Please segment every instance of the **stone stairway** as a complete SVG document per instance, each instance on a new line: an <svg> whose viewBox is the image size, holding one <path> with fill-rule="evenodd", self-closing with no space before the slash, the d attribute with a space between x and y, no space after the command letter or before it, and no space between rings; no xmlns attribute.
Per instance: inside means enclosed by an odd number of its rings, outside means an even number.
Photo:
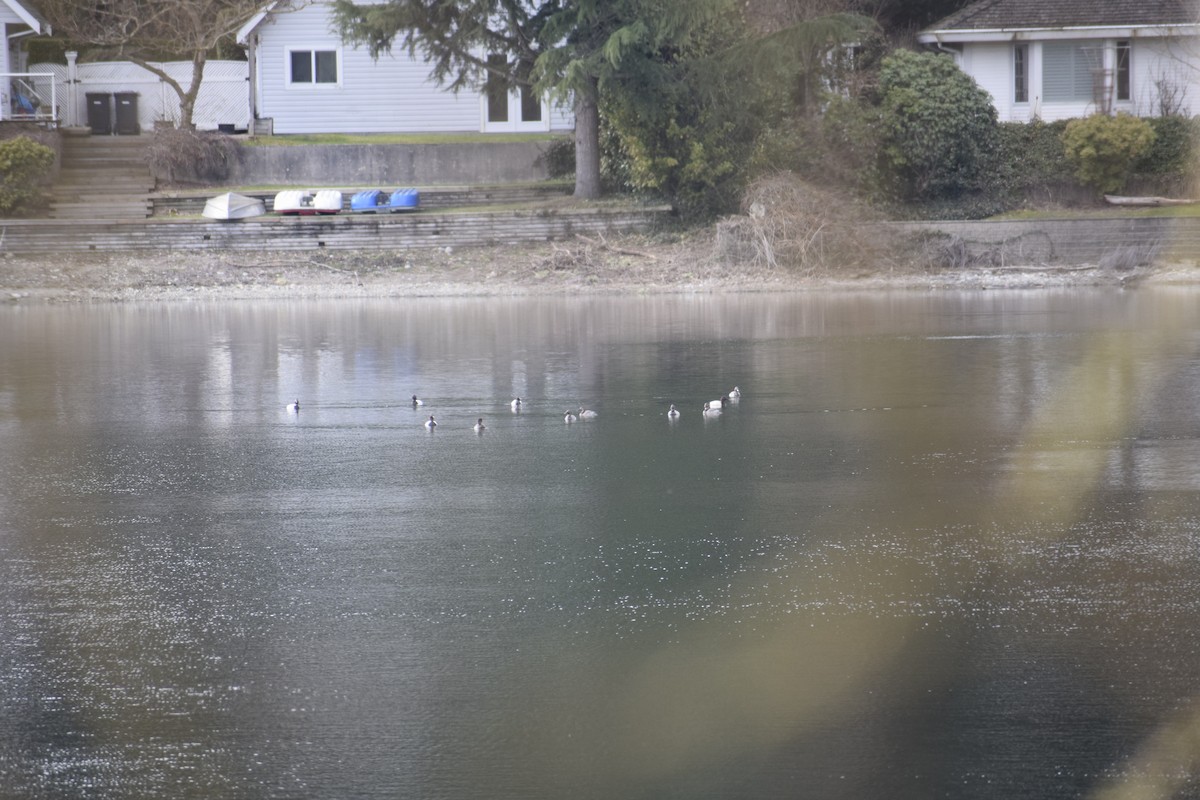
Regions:
<svg viewBox="0 0 1200 800"><path fill-rule="evenodd" d="M50 217L56 219L144 219L152 214L151 194L155 183L148 166L146 153L150 136L66 136L63 140L63 153L59 177L52 190Z"/></svg>

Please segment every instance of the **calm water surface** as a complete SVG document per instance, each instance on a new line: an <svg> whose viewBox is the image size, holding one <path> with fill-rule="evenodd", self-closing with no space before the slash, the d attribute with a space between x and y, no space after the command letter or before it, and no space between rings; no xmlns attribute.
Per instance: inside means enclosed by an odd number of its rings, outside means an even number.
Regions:
<svg viewBox="0 0 1200 800"><path fill-rule="evenodd" d="M0 798L822 798L1195 797L1200 675L1200 294L1198 290L438 300L0 308ZM712 420L699 409L737 384L744 398ZM583 403L600 415L568 426L562 414Z"/></svg>

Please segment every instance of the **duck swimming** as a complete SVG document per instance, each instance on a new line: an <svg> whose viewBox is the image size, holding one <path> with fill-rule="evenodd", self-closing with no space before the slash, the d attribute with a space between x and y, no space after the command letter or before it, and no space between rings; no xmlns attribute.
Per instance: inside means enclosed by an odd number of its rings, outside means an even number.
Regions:
<svg viewBox="0 0 1200 800"><path fill-rule="evenodd" d="M483 418L478 418L477 423L473 426L473 430L477 433L482 433L485 429Z"/></svg>
<svg viewBox="0 0 1200 800"><path fill-rule="evenodd" d="M512 400L510 405L513 412L520 412L522 405L522 399L519 397L517 397Z"/></svg>
<svg viewBox="0 0 1200 800"><path fill-rule="evenodd" d="M568 424L575 422L578 418L573 414L569 411L567 411L564 416L564 422Z"/></svg>
<svg viewBox="0 0 1200 800"><path fill-rule="evenodd" d="M736 401L740 400L741 394L739 387L735 386L731 391L728 396L732 401Z"/></svg>
<svg viewBox="0 0 1200 800"><path fill-rule="evenodd" d="M578 419L593 419L598 417L598 413L592 410L587 410L580 406L578 413Z"/></svg>
<svg viewBox="0 0 1200 800"><path fill-rule="evenodd" d="M292 413L298 412L300 409L300 405L298 399L296 401L287 405L286 410Z"/></svg>
<svg viewBox="0 0 1200 800"><path fill-rule="evenodd" d="M431 430L435 428L438 424L435 420L433 415L430 415L428 419L424 424L426 428Z"/></svg>
<svg viewBox="0 0 1200 800"><path fill-rule="evenodd" d="M671 404L667 413L668 418L673 419L671 420L678 419L680 413L674 404Z"/></svg>
<svg viewBox="0 0 1200 800"><path fill-rule="evenodd" d="M711 410L719 411L725 406L726 399L723 398L719 400L709 401L704 404L704 410L708 411Z"/></svg>
<svg viewBox="0 0 1200 800"><path fill-rule="evenodd" d="M422 401L414 394L411 399L411 403L414 408L423 405L423 401Z"/></svg>

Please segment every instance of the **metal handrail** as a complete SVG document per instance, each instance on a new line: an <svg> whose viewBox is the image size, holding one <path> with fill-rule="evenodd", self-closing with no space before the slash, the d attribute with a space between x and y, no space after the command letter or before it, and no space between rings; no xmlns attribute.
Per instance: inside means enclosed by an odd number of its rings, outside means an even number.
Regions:
<svg viewBox="0 0 1200 800"><path fill-rule="evenodd" d="M0 120L26 121L59 123L56 81L54 73L0 73L0 87L7 87L7 91L0 91ZM37 78L46 78L49 89L49 98L45 97L44 90L39 90ZM19 90L23 88L29 94L24 94ZM33 83L23 79L35 79Z"/></svg>

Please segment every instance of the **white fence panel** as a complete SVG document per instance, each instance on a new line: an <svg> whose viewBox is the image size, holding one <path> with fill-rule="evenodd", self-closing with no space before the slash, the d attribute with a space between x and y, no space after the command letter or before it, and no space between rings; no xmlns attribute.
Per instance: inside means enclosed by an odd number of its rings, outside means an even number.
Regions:
<svg viewBox="0 0 1200 800"><path fill-rule="evenodd" d="M64 109L61 115L66 124L87 126L87 94L136 93L139 125L143 131L150 131L158 120L179 121L179 98L169 84L154 74L130 62L96 62L77 64L77 82L73 87L68 81L68 69L65 65L40 64L30 68L33 72L54 72L58 90L59 105ZM242 61L211 61L206 64L200 91L194 108L193 121L199 130L214 130L220 125L232 125L240 130L249 126L248 65ZM190 61L155 63L185 89L191 83L192 65Z"/></svg>

